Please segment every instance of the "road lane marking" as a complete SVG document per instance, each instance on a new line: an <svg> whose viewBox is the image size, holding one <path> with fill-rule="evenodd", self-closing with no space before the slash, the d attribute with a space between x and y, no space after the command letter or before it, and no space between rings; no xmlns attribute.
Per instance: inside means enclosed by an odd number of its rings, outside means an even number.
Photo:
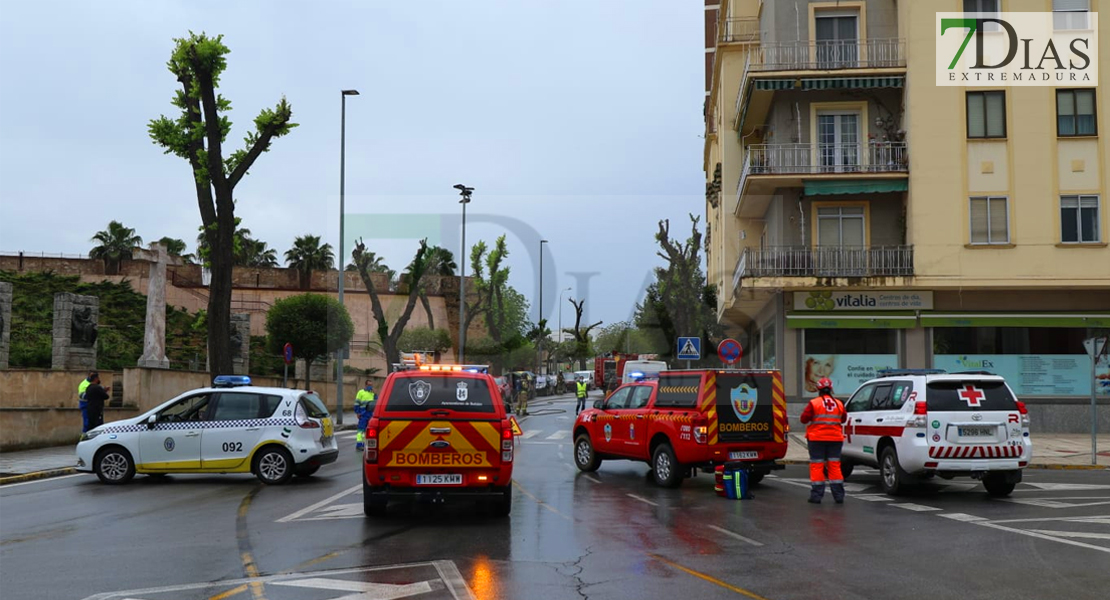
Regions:
<svg viewBox="0 0 1110 600"><path fill-rule="evenodd" d="M519 436L522 439L529 439L539 434L541 431L533 429L526 432L525 431L523 435Z"/></svg>
<svg viewBox="0 0 1110 600"><path fill-rule="evenodd" d="M360 484L337 494L277 520L274 522L283 523L291 521L333 502L345 496L353 493L361 488Z"/></svg>
<svg viewBox="0 0 1110 600"><path fill-rule="evenodd" d="M570 431L564 429L557 431L544 439L548 440L559 440L570 436Z"/></svg>
<svg viewBox="0 0 1110 600"><path fill-rule="evenodd" d="M1065 544L1096 550L1101 552L1110 553L1110 548L1079 542L1032 531L1009 527L990 522L972 522L976 525L1010 532L1046 540L1054 541Z"/></svg>
<svg viewBox="0 0 1110 600"><path fill-rule="evenodd" d="M1071 538L1099 539L1110 540L1110 534L1091 532L1082 532L1060 531L1033 529L1027 531L1060 537Z"/></svg>
<svg viewBox="0 0 1110 600"><path fill-rule="evenodd" d="M595 473L583 473L583 477L592 482L598 484L602 483L602 482Z"/></svg>
<svg viewBox="0 0 1110 600"><path fill-rule="evenodd" d="M1098 484L1062 483L1040 483L1024 482L1026 485L1038 488L1044 491L1082 491L1105 490L1110 490L1110 485Z"/></svg>
<svg viewBox="0 0 1110 600"><path fill-rule="evenodd" d="M242 500L237 513L236 524L236 537L244 573L253 580L248 584L254 600L265 600L264 589L264 584L257 579L260 575L259 571L253 557L246 519L250 506L255 496L261 489L261 484L254 487Z"/></svg>
<svg viewBox="0 0 1110 600"><path fill-rule="evenodd" d="M958 521L965 522L985 521L985 518L963 513L944 513L936 515L938 516Z"/></svg>
<svg viewBox="0 0 1110 600"><path fill-rule="evenodd" d="M708 575L683 566L671 561L656 554L647 554L652 558L662 563L716 585L723 588L756 600L769 600L764 597L744 589L732 585Z"/></svg>
<svg viewBox="0 0 1110 600"><path fill-rule="evenodd" d="M278 574L252 578L241 578L219 581L205 581L194 583L173 585L150 588L101 593L85 597L84 600L120 600L137 599L142 596L153 595L175 592L211 589L214 586L233 586L258 582L269 584L285 581L298 577L303 579L314 576L325 577L333 577L347 575L365 575L384 572L425 567L434 568L453 597L457 600L474 600L475 596L466 584L454 563L449 560L423 562L309 572L296 574Z"/></svg>
<svg viewBox="0 0 1110 600"><path fill-rule="evenodd" d="M895 503L889 505L917 512L938 511L943 509L911 503Z"/></svg>
<svg viewBox="0 0 1110 600"><path fill-rule="evenodd" d="M248 586L244 584L210 597L208 600L223 600L241 593L247 590Z"/></svg>
<svg viewBox="0 0 1110 600"><path fill-rule="evenodd" d="M712 525L708 525L709 528L736 539L755 546L762 546L763 544L734 532Z"/></svg>
<svg viewBox="0 0 1110 600"><path fill-rule="evenodd" d="M1063 497L1041 498L1001 498L1000 501L1055 509L1064 509L1105 505L1110 505L1110 497L1102 496L1097 497ZM1093 502L1061 502L1066 500L1068 501L1083 500L1097 500Z"/></svg>
<svg viewBox="0 0 1110 600"><path fill-rule="evenodd" d="M1020 523L1029 522L1052 521L1062 521L1089 522L1101 524L1110 524L1110 515L1095 515L1091 516L1055 517L1012 519L1002 520L991 520L992 523Z"/></svg>
<svg viewBox="0 0 1110 600"><path fill-rule="evenodd" d="M390 600L422 594L430 593L433 588L428 581L405 584L373 583L348 580L342 580L318 577L305 579L272 582L270 585L275 585L337 591L359 592L354 594L334 599L337 600Z"/></svg>
<svg viewBox="0 0 1110 600"><path fill-rule="evenodd" d="M882 494L854 494L850 497L857 499L872 502L890 502L894 499Z"/></svg>
<svg viewBox="0 0 1110 600"><path fill-rule="evenodd" d="M341 551L335 551L310 560L302 563L291 569L285 570L278 574L294 574L303 570L309 567L331 559L341 555ZM208 600L215 600L217 599L211 598Z"/></svg>
<svg viewBox="0 0 1110 600"><path fill-rule="evenodd" d="M573 522L574 519L564 514L552 506L541 500L526 489L515 480L512 481L513 485L526 496L531 499L542 507L564 519Z"/></svg>
<svg viewBox="0 0 1110 600"><path fill-rule="evenodd" d="M657 503L642 497L629 493L628 492L627 496L644 503L654 506L658 507L659 505Z"/></svg>

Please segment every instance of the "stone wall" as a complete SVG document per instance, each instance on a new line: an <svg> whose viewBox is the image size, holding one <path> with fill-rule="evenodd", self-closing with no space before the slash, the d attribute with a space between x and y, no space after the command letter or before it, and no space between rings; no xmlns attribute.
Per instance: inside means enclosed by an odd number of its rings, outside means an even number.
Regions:
<svg viewBox="0 0 1110 600"><path fill-rule="evenodd" d="M82 421L76 393L77 387L88 372L16 369L0 371L0 451L6 451L75 444L80 437ZM105 407L104 422L108 422L135 417L187 391L207 386L211 382L208 373L139 368L126 368L122 373L100 372L101 379L107 389L122 383L122 407ZM345 412L348 418L354 418L351 409L354 395L364 379L348 375L344 380ZM334 413L336 403L334 383L312 383L312 388ZM282 378L251 377L255 386L282 387ZM303 389L304 381L290 378L287 387ZM382 378L374 378L376 388L381 390ZM113 395L112 402L120 400Z"/></svg>

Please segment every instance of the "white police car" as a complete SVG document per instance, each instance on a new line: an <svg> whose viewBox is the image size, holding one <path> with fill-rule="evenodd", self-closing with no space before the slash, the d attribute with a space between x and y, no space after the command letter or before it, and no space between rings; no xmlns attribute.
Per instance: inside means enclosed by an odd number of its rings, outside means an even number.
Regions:
<svg viewBox="0 0 1110 600"><path fill-rule="evenodd" d="M883 370L878 378L865 382L845 404L848 415L842 454L842 472L847 478L857 464L879 467L881 488L888 494L897 494L913 482L935 476L948 479L964 475L981 480L990 496L1006 496L1013 491L1032 455L1028 412L1024 404L1017 399L1002 377L986 372L949 373L933 369Z"/></svg>
<svg viewBox="0 0 1110 600"><path fill-rule="evenodd" d="M99 426L82 435L77 447L78 471L95 472L103 483L120 484L127 482L137 473L156 475L172 473L253 473L265 484L283 484L295 474L307 477L338 458L338 448L329 414L322 401L312 392L280 388L253 387L246 376L218 376L211 387L189 391L140 416Z"/></svg>

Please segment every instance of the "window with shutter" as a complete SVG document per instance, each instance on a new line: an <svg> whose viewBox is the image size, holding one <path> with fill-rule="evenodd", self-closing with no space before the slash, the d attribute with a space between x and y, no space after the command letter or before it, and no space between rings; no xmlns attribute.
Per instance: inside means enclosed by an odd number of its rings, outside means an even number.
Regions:
<svg viewBox="0 0 1110 600"><path fill-rule="evenodd" d="M1083 30L1089 28L1088 17L1090 6L1089 0L1053 0L1053 13L1054 29L1059 30Z"/></svg>
<svg viewBox="0 0 1110 600"><path fill-rule="evenodd" d="M1001 91L991 91L989 92L967 92L966 98L967 116L967 138L1005 138L1007 134L1006 125L1005 92Z"/></svg>
<svg viewBox="0 0 1110 600"><path fill-rule="evenodd" d="M971 197L970 202L970 243L974 245L1009 244L1008 225L1008 197Z"/></svg>

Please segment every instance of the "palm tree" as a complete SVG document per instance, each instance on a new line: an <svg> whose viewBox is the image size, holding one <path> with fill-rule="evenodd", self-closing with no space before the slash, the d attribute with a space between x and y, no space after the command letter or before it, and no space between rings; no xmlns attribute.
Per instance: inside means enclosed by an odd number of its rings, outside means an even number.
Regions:
<svg viewBox="0 0 1110 600"><path fill-rule="evenodd" d="M166 248L169 255L178 257L188 264L194 263L194 255L186 253L187 248L185 242L181 239L164 236L157 241Z"/></svg>
<svg viewBox="0 0 1110 600"><path fill-rule="evenodd" d="M427 267L424 276L447 277L454 276L458 268L451 251L439 246L432 246L426 254ZM426 314L430 328L435 329L434 319L428 298L425 284L422 281L418 294L419 299ZM408 273L412 268L411 263L401 278L402 283L407 284L409 278Z"/></svg>
<svg viewBox="0 0 1110 600"><path fill-rule="evenodd" d="M321 236L306 235L295 238L293 247L284 254L288 268L299 270L302 289L308 289L311 279L311 272L318 270L327 270L334 267L334 254L329 243L321 245Z"/></svg>
<svg viewBox="0 0 1110 600"><path fill-rule="evenodd" d="M259 240L255 240L245 236L241 241L241 253L236 256L236 266L253 267L277 268L279 264L275 249L269 248L266 242Z"/></svg>
<svg viewBox="0 0 1110 600"><path fill-rule="evenodd" d="M131 252L133 248L143 245L142 238L136 234L134 229L126 227L121 223L113 220L109 224L107 229L96 233L90 241L99 242L89 253L90 258L104 260L106 274L113 275L118 274L121 261L131 259Z"/></svg>
<svg viewBox="0 0 1110 600"><path fill-rule="evenodd" d="M382 257L373 252L366 252L367 260L367 273L379 273L387 276L389 290L393 291L396 286L396 271L389 268L384 262ZM356 272L357 268L353 263L348 265L347 270L352 270L352 266Z"/></svg>

